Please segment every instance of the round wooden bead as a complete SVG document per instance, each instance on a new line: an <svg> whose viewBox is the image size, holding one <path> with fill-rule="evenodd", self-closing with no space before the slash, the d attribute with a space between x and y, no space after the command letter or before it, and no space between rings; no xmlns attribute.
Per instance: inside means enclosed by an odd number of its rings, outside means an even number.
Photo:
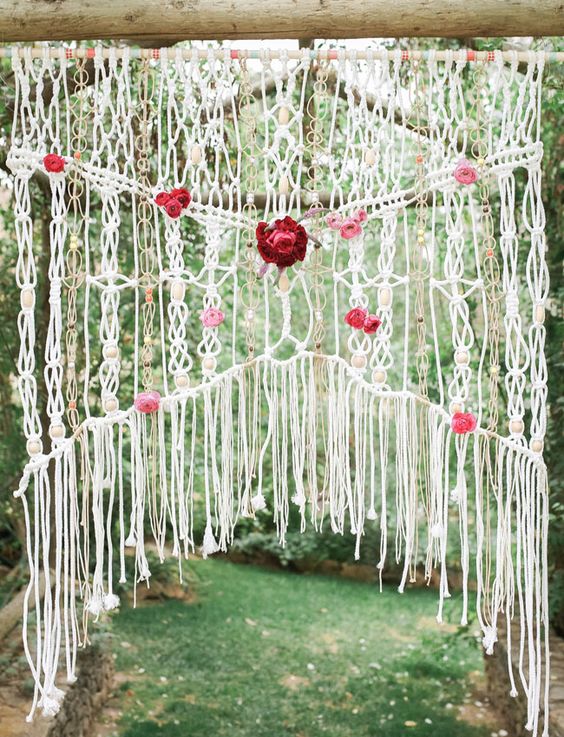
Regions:
<svg viewBox="0 0 564 737"><path fill-rule="evenodd" d="M171 283L171 298L177 301L181 301L184 299L185 291L185 284L180 280L178 280Z"/></svg>
<svg viewBox="0 0 564 737"><path fill-rule="evenodd" d="M367 361L366 356L359 354L354 354L351 359L351 363L354 368L361 369L365 368Z"/></svg>
<svg viewBox="0 0 564 737"><path fill-rule="evenodd" d="M35 298L35 294L33 289L29 288L26 288L21 291L20 300L22 309L30 309L34 306Z"/></svg>
<svg viewBox="0 0 564 737"><path fill-rule="evenodd" d="M458 365L467 365L469 362L469 355L467 351L465 350L458 350L455 354L455 360Z"/></svg>
<svg viewBox="0 0 564 737"><path fill-rule="evenodd" d="M374 383L376 383L380 384L385 382L386 380L386 371L382 369L375 369L373 373L373 379Z"/></svg>
<svg viewBox="0 0 564 737"><path fill-rule="evenodd" d="M392 293L390 288L384 287L379 290L379 296L378 294L379 303L380 307L386 307L390 305L392 301Z"/></svg>
<svg viewBox="0 0 564 737"><path fill-rule="evenodd" d="M279 193L283 195L287 195L289 191L289 180L287 176L283 176L280 178L279 187Z"/></svg>
<svg viewBox="0 0 564 737"><path fill-rule="evenodd" d="M39 454L42 450L42 444L40 439L34 438L30 438L27 442L26 447L28 454L32 456Z"/></svg>
<svg viewBox="0 0 564 737"><path fill-rule="evenodd" d="M117 344L113 343L109 343L104 346L103 350L103 354L104 358L111 360L117 359L119 354L119 350Z"/></svg>
<svg viewBox="0 0 564 737"><path fill-rule="evenodd" d="M543 324L545 320L545 309L543 305L542 304L538 304L535 308L534 315L535 322L539 324Z"/></svg>
<svg viewBox="0 0 564 737"><path fill-rule="evenodd" d="M530 446L532 451L538 453L542 452L543 448L543 441L539 439L532 439L531 442Z"/></svg>
<svg viewBox="0 0 564 737"><path fill-rule="evenodd" d="M450 405L450 410L451 414L454 414L463 411L463 407L462 403L458 402L452 402Z"/></svg>
<svg viewBox="0 0 564 737"><path fill-rule="evenodd" d="M119 405L117 399L114 397L110 397L105 400L104 404L104 408L107 413L111 413L117 411Z"/></svg>
<svg viewBox="0 0 564 737"><path fill-rule="evenodd" d="M366 165L371 166L375 165L376 159L376 153L374 149L373 148L369 148L365 153L365 161Z"/></svg>
<svg viewBox="0 0 564 737"><path fill-rule="evenodd" d="M520 418L516 418L509 421L509 429L511 433L516 434L522 434L524 430L524 423Z"/></svg>
<svg viewBox="0 0 564 737"><path fill-rule="evenodd" d="M61 424L52 424L49 428L49 433L50 437L54 440L58 440L64 438L65 434L65 427Z"/></svg>
<svg viewBox="0 0 564 737"><path fill-rule="evenodd" d="M202 151L200 146L198 145L194 145L191 150L191 160L192 164L196 165L200 163L202 159Z"/></svg>
<svg viewBox="0 0 564 737"><path fill-rule="evenodd" d="M288 107L283 106L279 108L278 115L278 120L281 125L287 125L289 121L290 116Z"/></svg>
<svg viewBox="0 0 564 737"><path fill-rule="evenodd" d="M177 374L175 377L175 384L177 388L181 389L185 388L189 386L189 377L187 374L183 373L181 374Z"/></svg>
<svg viewBox="0 0 564 737"><path fill-rule="evenodd" d="M282 273L279 278L278 285L279 290L284 293L288 292L290 285L289 279L286 273Z"/></svg>
<svg viewBox="0 0 564 737"><path fill-rule="evenodd" d="M211 356L206 356L203 361L203 368L208 371L211 371L215 370L216 366L216 361L215 357Z"/></svg>

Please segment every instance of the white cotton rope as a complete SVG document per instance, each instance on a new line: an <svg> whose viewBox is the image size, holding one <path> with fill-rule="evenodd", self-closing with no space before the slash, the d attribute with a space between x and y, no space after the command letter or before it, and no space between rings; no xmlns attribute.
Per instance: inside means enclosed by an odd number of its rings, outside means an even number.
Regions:
<svg viewBox="0 0 564 737"><path fill-rule="evenodd" d="M353 536L351 554L360 559L370 533L380 584L387 564L396 566L401 593L420 575L438 585L438 623L449 609L451 567L461 570L462 625L477 617L486 654L505 636L512 697L522 690L527 696L527 729L548 736L547 476L543 458L547 395L544 322L548 289L541 182L541 85L544 65L562 55L526 52L291 50L0 48L12 61L16 95L10 154L20 295L18 381L29 460L15 495L22 500L30 578L24 599L23 644L35 685L30 714L56 714L64 695L60 673L74 682L77 649L88 641L87 622L119 607L119 589L127 583L151 585L150 551L179 563L198 550L204 558L230 548L239 518L272 515L279 543L285 545L291 525ZM43 376L37 370L37 262L31 180L47 176L50 186L48 295L49 309ZM288 216L307 231L305 254L291 265L270 263L258 249L257 224L265 221L264 239L281 238L276 221ZM171 191L189 192L189 202L176 213L165 205ZM156 389L161 394L152 410L140 410L136 400ZM42 427L37 385L45 388L47 427ZM460 432L454 418L469 415L476 426ZM71 331L68 295L78 311Z"/></svg>

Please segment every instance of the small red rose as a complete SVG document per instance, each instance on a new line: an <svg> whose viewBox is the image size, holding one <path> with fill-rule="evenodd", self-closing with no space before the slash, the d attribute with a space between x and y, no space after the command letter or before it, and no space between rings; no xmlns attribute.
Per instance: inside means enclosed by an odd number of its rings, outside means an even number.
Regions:
<svg viewBox="0 0 564 737"><path fill-rule="evenodd" d="M363 329L366 334L373 334L377 331L381 324L379 317L373 314L368 314L364 320Z"/></svg>
<svg viewBox="0 0 564 737"><path fill-rule="evenodd" d="M471 413L457 412L453 414L451 421L451 427L453 432L457 434L464 434L472 432L477 428L477 418Z"/></svg>
<svg viewBox="0 0 564 737"><path fill-rule="evenodd" d="M65 159L57 154L47 154L43 159L43 163L45 168L47 172L54 173L59 173L64 171L65 163Z"/></svg>
<svg viewBox="0 0 564 737"><path fill-rule="evenodd" d="M191 201L191 194L187 189L183 188L176 188L171 191L170 196L175 199L179 201L183 209L187 208Z"/></svg>
<svg viewBox="0 0 564 737"><path fill-rule="evenodd" d="M169 193L162 191L157 194L155 198L155 203L159 206L165 206L170 199L171 199L171 195Z"/></svg>
<svg viewBox="0 0 564 737"><path fill-rule="evenodd" d="M164 206L167 213L170 218L176 219L180 216L183 209L181 203L176 199L171 197Z"/></svg>
<svg viewBox="0 0 564 737"><path fill-rule="evenodd" d="M359 330L364 328L365 321L367 317L367 310L358 307L350 310L345 316L344 320L346 324L355 329Z"/></svg>
<svg viewBox="0 0 564 737"><path fill-rule="evenodd" d="M303 261L306 254L308 236L303 226L297 223L293 218L287 216L281 219L277 219L271 227L264 220L257 225L256 233L258 250L265 263L274 263L281 268L292 266L297 261Z"/></svg>

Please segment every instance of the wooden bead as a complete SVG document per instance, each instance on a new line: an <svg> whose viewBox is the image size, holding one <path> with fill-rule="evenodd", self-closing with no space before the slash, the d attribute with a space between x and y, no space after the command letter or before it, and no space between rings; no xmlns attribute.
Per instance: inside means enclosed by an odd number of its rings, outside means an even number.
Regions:
<svg viewBox="0 0 564 737"><path fill-rule="evenodd" d="M29 455L32 456L39 454L42 450L42 442L38 439L29 439L26 444L26 448Z"/></svg>
<svg viewBox="0 0 564 737"><path fill-rule="evenodd" d="M183 389L189 387L189 376L184 373L175 376L175 384L178 389Z"/></svg>
<svg viewBox="0 0 564 737"><path fill-rule="evenodd" d="M103 357L109 360L114 360L118 358L119 354L119 350L118 346L114 343L107 343L103 348Z"/></svg>
<svg viewBox="0 0 564 737"><path fill-rule="evenodd" d="M521 419L518 418L510 420L509 425L509 429L512 434L522 434L524 430L524 423Z"/></svg>
<svg viewBox="0 0 564 737"><path fill-rule="evenodd" d="M283 106L279 108L278 115L278 122L282 125L287 125L289 121L290 115L289 110L287 107Z"/></svg>
<svg viewBox="0 0 564 737"><path fill-rule="evenodd" d="M469 362L469 355L467 351L463 350L458 350L455 354L455 362L459 365L467 365Z"/></svg>
<svg viewBox="0 0 564 737"><path fill-rule="evenodd" d="M543 448L543 441L539 439L532 439L531 442L530 446L532 451L538 453L542 452Z"/></svg>
<svg viewBox="0 0 564 737"><path fill-rule="evenodd" d="M289 181L288 177L284 175L280 178L279 187L279 193L282 195L287 195L289 191Z"/></svg>
<svg viewBox="0 0 564 737"><path fill-rule="evenodd" d="M453 414L460 412L463 412L463 404L459 402L452 402L450 405L450 413Z"/></svg>
<svg viewBox="0 0 564 737"><path fill-rule="evenodd" d="M366 356L359 354L353 354L351 359L351 363L354 368L361 369L365 368L367 361Z"/></svg>
<svg viewBox="0 0 564 737"><path fill-rule="evenodd" d="M375 369L373 373L373 382L379 384L383 384L386 380L386 371L382 369Z"/></svg>
<svg viewBox="0 0 564 737"><path fill-rule="evenodd" d="M170 294L171 292L171 298L177 301L183 301L185 293L185 284L180 280L172 282L171 287Z"/></svg>
<svg viewBox="0 0 564 737"><path fill-rule="evenodd" d="M114 397L110 397L105 401L104 406L104 408L107 413L111 413L117 411L119 405L117 399Z"/></svg>
<svg viewBox="0 0 564 737"><path fill-rule="evenodd" d="M535 322L539 324L543 324L545 320L545 307L541 304L539 304L535 306L534 316Z"/></svg>
<svg viewBox="0 0 564 737"><path fill-rule="evenodd" d="M54 440L58 440L64 438L65 434L65 427L61 424L52 424L49 428L49 433L50 437Z"/></svg>
<svg viewBox="0 0 564 737"><path fill-rule="evenodd" d="M191 160L192 164L197 165L201 162L202 158L202 151L200 146L198 145L194 145L191 150Z"/></svg>
<svg viewBox="0 0 564 737"><path fill-rule="evenodd" d="M369 148L365 153L365 162L367 166L373 166L376 162L376 153L374 149L373 148Z"/></svg>
<svg viewBox="0 0 564 737"><path fill-rule="evenodd" d="M288 292L290 285L289 279L286 273L285 272L280 275L278 285L279 290L284 293Z"/></svg>
<svg viewBox="0 0 564 737"><path fill-rule="evenodd" d="M211 356L206 356L203 361L203 368L207 371L214 371L216 367L216 362L217 364L215 357Z"/></svg>
<svg viewBox="0 0 564 737"><path fill-rule="evenodd" d="M390 288L386 287L380 289L378 297L379 301L379 307L386 307L390 305L392 301L392 292Z"/></svg>
<svg viewBox="0 0 564 737"><path fill-rule="evenodd" d="M34 290L30 288L25 288L27 289L23 289L20 296L21 306L24 310L33 308L35 300L35 294Z"/></svg>

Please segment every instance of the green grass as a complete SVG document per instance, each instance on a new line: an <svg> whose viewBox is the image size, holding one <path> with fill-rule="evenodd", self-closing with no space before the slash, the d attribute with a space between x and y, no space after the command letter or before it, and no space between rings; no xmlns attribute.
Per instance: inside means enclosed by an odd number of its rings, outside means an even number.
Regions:
<svg viewBox="0 0 564 737"><path fill-rule="evenodd" d="M381 594L373 585L343 580L270 571L218 561L193 561L197 576L195 603L175 601L122 611L113 620L116 667L130 679L120 687L118 733L122 737L335 737L486 737L491 731L456 720L456 708L468 690L468 672L481 668L481 656L473 638L456 636L435 623L436 592L415 589L402 596L390 589Z"/></svg>

